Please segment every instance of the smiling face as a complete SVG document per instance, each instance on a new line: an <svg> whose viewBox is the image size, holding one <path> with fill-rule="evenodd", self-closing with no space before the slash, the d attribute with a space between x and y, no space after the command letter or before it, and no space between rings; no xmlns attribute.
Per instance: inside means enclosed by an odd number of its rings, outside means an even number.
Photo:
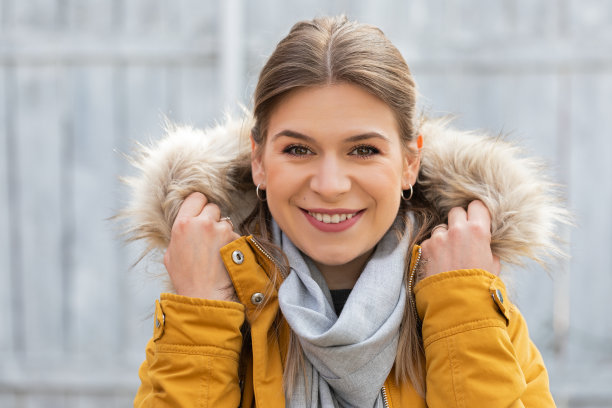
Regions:
<svg viewBox="0 0 612 408"><path fill-rule="evenodd" d="M356 85L343 83L318 87L301 88L290 92L274 109L269 118L266 141L259 155L254 154L252 164L254 182L266 190L267 203L272 215L282 230L300 250L309 256L323 270L330 266L352 265L360 271L375 246L392 224L398 212L401 192L415 182L418 169L418 156L407 152L401 145L398 125L393 111L381 100Z"/></svg>

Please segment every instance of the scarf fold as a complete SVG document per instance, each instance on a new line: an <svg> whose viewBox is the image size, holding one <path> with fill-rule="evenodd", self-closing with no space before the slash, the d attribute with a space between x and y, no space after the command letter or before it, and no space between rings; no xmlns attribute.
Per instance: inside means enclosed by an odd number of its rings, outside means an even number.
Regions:
<svg viewBox="0 0 612 408"><path fill-rule="evenodd" d="M408 248L409 232L399 243L395 231L392 227L379 243L351 292L339 317L335 314L330 292L322 275L312 260L302 253L274 223L274 233L276 244L280 246L288 258L291 271L279 289L279 305L286 320L299 339L305 356L305 371L298 373L295 390L287 399L287 406L293 408L342 407L383 407L382 387L394 363L399 336L399 329L404 313L406 294L403 282L405 257Z"/></svg>

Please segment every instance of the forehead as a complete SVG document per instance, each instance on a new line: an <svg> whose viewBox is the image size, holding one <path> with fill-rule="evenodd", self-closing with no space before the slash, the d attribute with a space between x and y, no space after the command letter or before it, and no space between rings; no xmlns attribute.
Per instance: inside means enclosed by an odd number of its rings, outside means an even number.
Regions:
<svg viewBox="0 0 612 408"><path fill-rule="evenodd" d="M399 142L399 127L393 111L385 102L358 86L345 83L312 87L305 87L292 91L283 98L271 113L268 128L268 135L273 135L284 130L291 130L306 134L313 137L346 137L362 133L377 132Z"/></svg>

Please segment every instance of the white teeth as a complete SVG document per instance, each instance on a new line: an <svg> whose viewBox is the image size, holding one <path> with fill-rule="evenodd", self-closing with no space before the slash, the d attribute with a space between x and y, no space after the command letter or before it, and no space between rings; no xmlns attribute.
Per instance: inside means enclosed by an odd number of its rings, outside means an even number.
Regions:
<svg viewBox="0 0 612 408"><path fill-rule="evenodd" d="M347 220L352 218L357 213L345 214L332 214L334 215L326 214L309 212L309 216L310 215L319 221L328 224L332 223L333 224L339 223Z"/></svg>

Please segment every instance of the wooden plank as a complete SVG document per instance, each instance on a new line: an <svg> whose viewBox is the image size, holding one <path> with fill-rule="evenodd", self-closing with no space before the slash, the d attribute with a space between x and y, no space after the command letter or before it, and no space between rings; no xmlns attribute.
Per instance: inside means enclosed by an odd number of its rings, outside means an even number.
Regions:
<svg viewBox="0 0 612 408"><path fill-rule="evenodd" d="M9 17L20 31L26 31L32 34L42 34L50 31L56 28L59 22L61 7L58 7L58 2L51 2L43 0L34 0L23 2L12 0L9 9L13 15Z"/></svg>
<svg viewBox="0 0 612 408"><path fill-rule="evenodd" d="M62 98L61 91L62 87L56 68L20 68L17 73L17 98L15 130L17 153L20 212L18 221L21 233L21 260L23 279L23 291L20 295L23 300L25 335L24 347L27 354L37 355L43 352L47 358L63 350L64 326L62 300L63 275L62 270L63 251L62 242L63 185L62 160L63 133L61 113Z"/></svg>
<svg viewBox="0 0 612 408"><path fill-rule="evenodd" d="M74 406L68 403L67 398L63 395L51 394L47 394L44 393L40 394L30 394L24 397L24 408L71 408Z"/></svg>
<svg viewBox="0 0 612 408"><path fill-rule="evenodd" d="M5 407L17 408L21 408L23 405L19 404L19 400L17 396L14 394L10 392L0 392L0 406Z"/></svg>
<svg viewBox="0 0 612 408"><path fill-rule="evenodd" d="M117 10L119 3L118 1L98 0L91 0L86 2L73 1L64 3L66 18L66 26L70 27L73 31L78 32L83 36L92 37L103 35L115 34L116 30Z"/></svg>
<svg viewBox="0 0 612 408"><path fill-rule="evenodd" d="M136 0L122 3L122 11L123 27L126 32L130 34L161 34L165 21L164 10L165 10L163 2L159 0Z"/></svg>
<svg viewBox="0 0 612 408"><path fill-rule="evenodd" d="M11 220L13 204L11 206L11 188L14 181L10 179L14 171L14 167L12 147L14 142L11 136L12 118L11 94L13 90L9 82L13 72L9 73L3 68L0 72L0 126L0 246L0 309L6 311L5 316L7 320L3 325L4 329L0 331L0 353L11 353L13 349L14 330L13 321L15 317L12 302L13 304L13 268L11 268L11 259L13 250L11 233L12 229Z"/></svg>
<svg viewBox="0 0 612 408"><path fill-rule="evenodd" d="M215 120L222 121L224 113L221 106L217 103L218 89L219 85L214 67L210 66L201 66L197 67L178 67L170 69L170 75L169 79L171 83L169 90L174 96L170 106L170 119L174 120L179 123L190 124L201 128L213 124ZM247 98L245 96L242 102L246 105Z"/></svg>
<svg viewBox="0 0 612 408"><path fill-rule="evenodd" d="M609 204L612 200L612 162L609 157L612 150L612 118L610 114L612 107L612 72L603 75L585 74L572 76L572 82L564 84L571 88L571 141L569 166L570 172L570 201L578 216L578 228L572 230L571 293L571 323L570 360L583 365L591 364L597 367L604 358L609 360L611 352L612 317L609 312L610 289L612 285L612 252L609 247L612 240L612 221Z"/></svg>
<svg viewBox="0 0 612 408"><path fill-rule="evenodd" d="M235 110L236 105L243 90L243 81L245 60L244 43L244 37L242 31L244 25L243 18L243 6L241 0L227 0L222 3L220 15L221 25L219 47L218 53L220 54L218 71L220 75L220 94L219 102L224 109Z"/></svg>
<svg viewBox="0 0 612 408"><path fill-rule="evenodd" d="M85 69L76 67L71 74L73 88L71 99L73 118L73 133L69 174L72 187L67 201L70 211L69 223L72 231L72 250L70 256L71 273L69 291L66 296L69 300L68 310L71 330L67 340L71 353L96 354L96 358L103 359L114 358L122 340L119 331L115 330L117 323L111 316L122 316L121 301L117 299L117 288L121 272L117 254L115 228L107 219L113 214L117 186L114 145L113 71L112 67L89 67Z"/></svg>
<svg viewBox="0 0 612 408"><path fill-rule="evenodd" d="M174 3L175 7L166 9L166 23L169 30L189 42L216 35L218 31L219 17L219 10L222 5L218 2L208 2L206 3L204 12L193 12L202 8L202 2L198 0L179 0Z"/></svg>
<svg viewBox="0 0 612 408"><path fill-rule="evenodd" d="M598 0L590 1L568 0L567 12L568 28L569 34L574 38L588 39L590 42L594 39L609 39L612 34L612 24L609 23L612 21L612 8L609 2Z"/></svg>

